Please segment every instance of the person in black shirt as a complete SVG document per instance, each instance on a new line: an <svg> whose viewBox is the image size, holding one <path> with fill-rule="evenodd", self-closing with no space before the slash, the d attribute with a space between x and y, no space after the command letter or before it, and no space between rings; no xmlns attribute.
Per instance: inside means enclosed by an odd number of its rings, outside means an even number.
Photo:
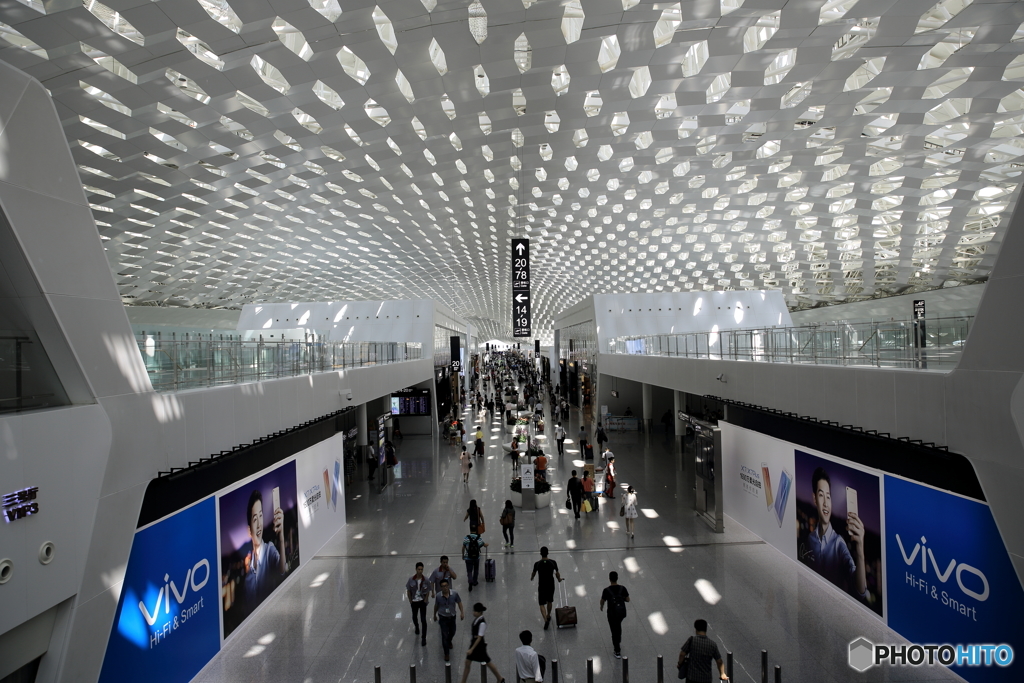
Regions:
<svg viewBox="0 0 1024 683"><path fill-rule="evenodd" d="M627 614L625 604L631 600L627 589L617 583L618 574L615 570L609 573L610 585L603 590L600 602L600 610L604 611L605 602L609 605L607 615L608 622L610 627L615 658L621 659L621 623Z"/></svg>
<svg viewBox="0 0 1024 683"><path fill-rule="evenodd" d="M572 470L572 475L567 484L567 494L571 502L573 511L576 519L580 519L580 510L582 502L583 492L583 487L582 482L578 479L576 470Z"/></svg>
<svg viewBox="0 0 1024 683"><path fill-rule="evenodd" d="M716 661L719 671L719 680L725 681L729 680L719 651L716 643L706 636L708 625L705 620L699 619L694 622L695 636L690 637L683 645L680 651L677 667L682 665L685 658L689 657L687 681L695 683L712 683L712 671L711 664L712 660Z"/></svg>
<svg viewBox="0 0 1024 683"><path fill-rule="evenodd" d="M540 548L541 559L535 563L531 577L531 582L539 573L538 601L541 614L544 621L544 630L549 628L555 589L555 578L559 582L563 581L555 561L548 559L548 548L545 546Z"/></svg>

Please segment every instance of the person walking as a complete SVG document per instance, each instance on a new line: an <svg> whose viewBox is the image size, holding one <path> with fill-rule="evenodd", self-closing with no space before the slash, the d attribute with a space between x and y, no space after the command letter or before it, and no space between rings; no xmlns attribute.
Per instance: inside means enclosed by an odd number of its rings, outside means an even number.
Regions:
<svg viewBox="0 0 1024 683"><path fill-rule="evenodd" d="M604 611L605 604L608 604L607 617L610 629L615 658L621 659L621 637L622 633L621 624L626 615L626 603L631 600L627 589L617 583L619 574L615 571L610 571L609 576L610 585L603 590L599 605L600 610Z"/></svg>
<svg viewBox="0 0 1024 683"><path fill-rule="evenodd" d="M566 439L566 431L561 422L558 422L554 430L554 434L557 444L557 451L559 456L564 456L564 443Z"/></svg>
<svg viewBox="0 0 1024 683"><path fill-rule="evenodd" d="M567 494L571 504L575 519L580 519L580 512L584 490L582 483L577 476L577 471L572 469L572 474L566 486Z"/></svg>
<svg viewBox="0 0 1024 683"><path fill-rule="evenodd" d="M474 457L482 457L485 452L485 444L482 438L477 438L474 444Z"/></svg>
<svg viewBox="0 0 1024 683"><path fill-rule="evenodd" d="M474 586L478 585L479 564L481 549L489 546L487 545L479 534L473 531L463 539L463 558L466 564L468 589L471 593Z"/></svg>
<svg viewBox="0 0 1024 683"><path fill-rule="evenodd" d="M516 665L517 673L520 683L543 683L543 676L539 656L532 646L532 631L524 630L518 636L523 645L515 650L514 658Z"/></svg>
<svg viewBox="0 0 1024 683"><path fill-rule="evenodd" d="M685 660L689 659L687 678L688 683L712 683L712 660L716 663L718 668L719 680L725 681L729 680L717 644L707 636L708 623L703 619L697 619L694 623L695 635L690 637L682 646L678 659L677 668L681 666Z"/></svg>
<svg viewBox="0 0 1024 683"><path fill-rule="evenodd" d="M478 441L482 441L484 436L484 433L482 429L482 426L478 425L475 434L475 439Z"/></svg>
<svg viewBox="0 0 1024 683"><path fill-rule="evenodd" d="M605 469L604 495L609 498L614 498L615 478L616 473L615 466L615 458L613 456L608 459Z"/></svg>
<svg viewBox="0 0 1024 683"><path fill-rule="evenodd" d="M622 508L626 526L626 531L630 538L635 538L635 521L638 516L637 503L637 495L632 485L630 485L624 498Z"/></svg>
<svg viewBox="0 0 1024 683"><path fill-rule="evenodd" d="M585 426L581 424L577 435L577 439L581 452L582 453L585 446L588 442L587 433Z"/></svg>
<svg viewBox="0 0 1024 683"><path fill-rule="evenodd" d="M607 465L607 461L614 456L613 452L609 448L605 448L605 449L601 455L602 463L603 461L605 468Z"/></svg>
<svg viewBox="0 0 1024 683"><path fill-rule="evenodd" d="M604 444L608 442L608 438L600 422L598 422L597 425L595 439L597 443L598 447L598 451L601 452L604 446Z"/></svg>
<svg viewBox="0 0 1024 683"><path fill-rule="evenodd" d="M545 546L540 548L541 559L534 564L533 571L530 578L531 582L539 573L540 577L538 584L538 604L544 623L544 630L549 629L555 588L555 578L559 582L563 581L558 570L557 563L548 558L548 548Z"/></svg>
<svg viewBox="0 0 1024 683"><path fill-rule="evenodd" d="M511 500L505 500L505 506L500 517L499 521L502 527L502 532L504 540L503 547L514 548L515 510Z"/></svg>
<svg viewBox="0 0 1024 683"><path fill-rule="evenodd" d="M449 655L456 630L455 612L457 607L460 616L460 620L464 620L464 608L460 597L457 592L452 591L447 580L441 580L440 585L440 590L436 595L433 613L433 621L439 621L444 657L444 661L449 661Z"/></svg>
<svg viewBox="0 0 1024 683"><path fill-rule="evenodd" d="M441 589L440 585L442 581L448 581L449 585L453 585L453 581L457 579L457 575L449 565L449 557L446 555L441 555L439 567L429 575L428 580L431 585L431 594L439 593Z"/></svg>
<svg viewBox="0 0 1024 683"><path fill-rule="evenodd" d="M464 444L460 456L460 465L464 484L468 484L468 478L471 467L472 467L471 458L466 449Z"/></svg>
<svg viewBox="0 0 1024 683"><path fill-rule="evenodd" d="M476 534L480 533L479 528L480 522L483 518L482 510L477 504L476 499L471 499L463 521L469 520L469 533Z"/></svg>
<svg viewBox="0 0 1024 683"><path fill-rule="evenodd" d="M589 471L584 471L583 477L581 483L583 490L583 496L584 500L589 501L592 511L597 509L597 500L594 494L595 484L593 479L590 475Z"/></svg>
<svg viewBox="0 0 1024 683"><path fill-rule="evenodd" d="M496 666L488 655L485 638L486 622L483 615L487 608L483 604L478 602L473 605L473 620L471 628L471 643L466 655L461 682L466 683L470 672L471 662L478 662L486 664L487 668L493 673L496 681L503 683L505 679L501 676Z"/></svg>
<svg viewBox="0 0 1024 683"><path fill-rule="evenodd" d="M426 614L427 601L433 593L431 583L423 573L424 566L422 562L417 562L415 566L415 574L407 581L406 588L408 597L412 611L412 618L416 634L421 636L421 645L426 646L427 623Z"/></svg>

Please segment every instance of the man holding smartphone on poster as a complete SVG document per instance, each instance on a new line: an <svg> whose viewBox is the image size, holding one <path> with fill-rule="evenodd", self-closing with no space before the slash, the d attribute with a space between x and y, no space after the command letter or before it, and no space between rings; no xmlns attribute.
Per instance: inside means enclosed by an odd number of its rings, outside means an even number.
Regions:
<svg viewBox="0 0 1024 683"><path fill-rule="evenodd" d="M276 587L279 581L288 571L284 553L279 551L273 542L266 541L263 537L264 527L263 501L261 492L257 489L250 494L247 508L248 526L253 549L246 559L246 568L245 587L249 609L256 608ZM273 528L276 538L283 548L283 523L284 517L279 500L279 489L274 488Z"/></svg>
<svg viewBox="0 0 1024 683"><path fill-rule="evenodd" d="M810 564L818 573L836 585L862 598L867 598L867 587L864 542L864 526L857 512L856 493L854 489L847 488L847 504L848 510L847 527L853 552L848 547L846 542L835 530L831 522L832 504L830 477L824 468L818 467L813 472L812 481L818 524L809 537Z"/></svg>

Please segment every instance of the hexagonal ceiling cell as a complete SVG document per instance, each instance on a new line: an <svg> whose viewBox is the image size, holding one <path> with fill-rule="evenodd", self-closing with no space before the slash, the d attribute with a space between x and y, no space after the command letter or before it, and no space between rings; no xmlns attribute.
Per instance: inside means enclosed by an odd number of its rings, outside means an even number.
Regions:
<svg viewBox="0 0 1024 683"><path fill-rule="evenodd" d="M124 302L224 307L266 301L426 297L440 300L477 325L486 339L510 337L508 239L524 235L534 241L535 328L549 340L552 317L590 292L780 288L794 308L981 281L988 277L1019 191L1024 142L1024 62L1012 46L1023 39L1024 5L945 0L908 12L902 3L813 0L811 22L785 11L786 0L713 0L655 5L629 0L499 2L495 0L354 3L343 0L308 0L308 6L245 5L229 0L163 0L143 6L91 0L81 5L24 0L0 8L0 58L40 78L55 98ZM74 37L62 28L70 20L81 29ZM185 15L189 25L166 30Z"/></svg>

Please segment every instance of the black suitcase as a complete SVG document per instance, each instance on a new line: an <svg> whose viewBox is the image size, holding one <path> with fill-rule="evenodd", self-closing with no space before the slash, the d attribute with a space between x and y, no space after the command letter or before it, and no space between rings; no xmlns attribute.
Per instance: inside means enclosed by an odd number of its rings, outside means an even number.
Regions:
<svg viewBox="0 0 1024 683"><path fill-rule="evenodd" d="M485 575L485 582L495 582L496 578L496 564L494 560L487 558L484 563Z"/></svg>
<svg viewBox="0 0 1024 683"><path fill-rule="evenodd" d="M584 448L585 453L585 460L594 460L593 446L588 443Z"/></svg>

